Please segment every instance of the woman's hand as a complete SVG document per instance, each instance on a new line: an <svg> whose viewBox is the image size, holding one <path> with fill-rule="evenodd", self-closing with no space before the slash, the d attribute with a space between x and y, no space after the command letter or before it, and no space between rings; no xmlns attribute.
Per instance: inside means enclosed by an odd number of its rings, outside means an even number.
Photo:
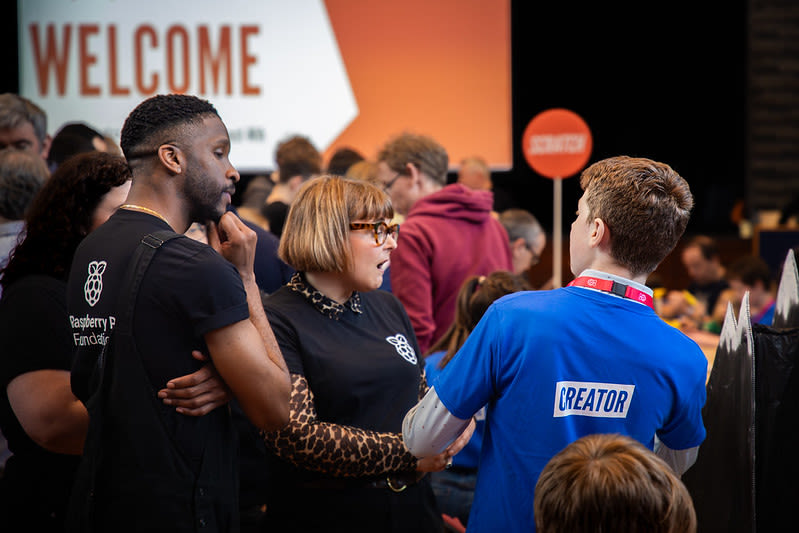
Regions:
<svg viewBox="0 0 799 533"><path fill-rule="evenodd" d="M446 451L438 455L426 457L418 460L416 470L422 472L436 472L444 470L451 462L452 456Z"/></svg>
<svg viewBox="0 0 799 533"><path fill-rule="evenodd" d="M473 417L464 431L449 445L445 451L437 455L423 458L418 460L416 471L424 472L434 472L443 470L452 465L452 459L469 441L473 433L476 426Z"/></svg>

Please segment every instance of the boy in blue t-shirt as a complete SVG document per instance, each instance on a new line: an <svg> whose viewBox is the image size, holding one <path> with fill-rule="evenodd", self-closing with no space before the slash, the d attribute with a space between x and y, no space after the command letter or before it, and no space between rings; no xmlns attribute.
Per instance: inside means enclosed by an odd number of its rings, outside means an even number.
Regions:
<svg viewBox="0 0 799 533"><path fill-rule="evenodd" d="M403 429L406 445L418 458L440 452L464 429L473 415L486 405L487 421L481 452L475 499L469 520L469 531L533 531L533 503L535 483L548 459L585 434L618 433L632 437L652 449L658 437L658 453L680 474L690 467L705 436L701 413L704 404L707 361L698 345L658 317L652 307L652 293L644 281L678 242L687 224L693 200L687 183L667 165L646 159L621 156L597 162L586 169L581 176L582 195L570 236L570 267L577 278L567 287L549 291L522 292L504 297L491 306L451 363L444 369L424 399L406 415Z"/></svg>

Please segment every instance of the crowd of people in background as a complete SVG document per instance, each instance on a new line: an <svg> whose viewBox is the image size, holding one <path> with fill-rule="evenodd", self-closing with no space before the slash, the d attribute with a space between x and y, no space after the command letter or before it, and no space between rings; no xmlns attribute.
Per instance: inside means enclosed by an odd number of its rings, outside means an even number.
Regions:
<svg viewBox="0 0 799 533"><path fill-rule="evenodd" d="M709 361L696 342L712 344L730 307L737 313L746 293L752 322L771 324L778 278L760 256L750 253L723 264L713 236L684 234L694 203L686 181L666 164L642 158L615 157L593 163L581 174L582 195L568 241L572 282L565 288L530 281L547 270L547 231L534 214L518 206L496 211L490 167L478 154L453 164L445 147L429 135L403 132L384 140L374 155L341 146L329 159L300 131L277 144L270 173L248 177L237 205L231 201L241 177L229 160L231 145L225 125L212 103L188 95L161 95L142 101L127 117L118 139L79 121L60 125L50 137L46 115L35 103L16 94L1 94L0 104L0 530L62 530L377 531L696 531L696 516L680 476L693 463L706 433L701 417ZM666 286L656 269L669 254L680 254L685 286Z"/></svg>

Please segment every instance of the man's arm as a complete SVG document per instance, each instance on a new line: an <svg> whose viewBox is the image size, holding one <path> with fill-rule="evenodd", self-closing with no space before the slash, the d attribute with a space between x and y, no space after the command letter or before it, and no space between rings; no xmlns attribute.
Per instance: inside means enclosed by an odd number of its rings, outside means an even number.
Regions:
<svg viewBox="0 0 799 533"><path fill-rule="evenodd" d="M415 457L428 457L440 454L449 448L470 426L473 432L474 426L471 419L464 420L456 417L450 413L440 400L434 388L430 388L424 398L407 413L403 421L403 438L406 446ZM467 437L457 450L450 449L452 456L469 441Z"/></svg>
<svg viewBox="0 0 799 533"><path fill-rule="evenodd" d="M257 235L234 214L228 211L221 218L218 226L210 224L208 236L210 245L216 249L238 269L245 289L250 317L246 320L206 333L205 340L216 369L230 388L240 404L245 414L257 427L267 430L277 430L288 422L290 385L289 373L266 317L253 271L254 254Z"/></svg>

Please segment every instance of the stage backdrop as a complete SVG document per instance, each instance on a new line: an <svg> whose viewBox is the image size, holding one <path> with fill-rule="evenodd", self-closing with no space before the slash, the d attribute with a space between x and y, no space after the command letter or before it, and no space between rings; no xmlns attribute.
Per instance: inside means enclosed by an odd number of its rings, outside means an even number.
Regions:
<svg viewBox="0 0 799 533"><path fill-rule="evenodd" d="M233 145L231 159L241 172L256 172L272 169L275 144L291 134L307 135L328 158L335 148L349 145L371 158L387 138L404 130L431 135L448 148L453 168L463 156L482 155L496 171L512 167L510 49L510 0L486 2L479 0L399 0L376 2L369 0L218 1L202 0L120 2L112 0L72 0L68 2L18 0L20 91L47 111L52 134L66 122L83 121L115 139L128 112L143 99L158 93L187 93L206 98L216 106L229 129Z"/></svg>

